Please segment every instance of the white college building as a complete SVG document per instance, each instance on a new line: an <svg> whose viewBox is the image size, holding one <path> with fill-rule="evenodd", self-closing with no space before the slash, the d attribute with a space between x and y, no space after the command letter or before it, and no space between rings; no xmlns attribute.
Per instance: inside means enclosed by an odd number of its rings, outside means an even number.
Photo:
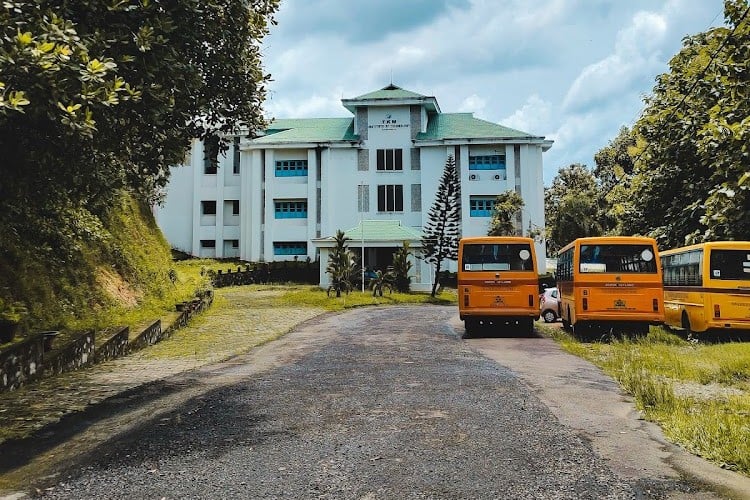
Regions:
<svg viewBox="0 0 750 500"><path fill-rule="evenodd" d="M224 258L231 257L253 262L300 259L321 260L321 286L327 286L327 256L336 230L344 230L351 239L349 246L354 251L364 247L365 266L384 269L390 262L392 252L406 240L419 252L419 237L435 197L448 155L455 157L461 184L461 230L463 236L487 235L494 197L510 189L518 192L526 203L517 223L519 235L544 226L543 153L553 145L550 140L473 117L471 113L442 113L435 98L408 91L391 84L383 89L342 101L342 105L354 115L347 118L275 119L258 138L237 137L227 153L216 157L216 148L196 140L183 166L173 168L164 206L156 208L156 218L171 246L194 256ZM413 261L412 289L427 289L432 282L431 267L416 256ZM540 270L545 268L545 246L543 240L536 244Z"/></svg>

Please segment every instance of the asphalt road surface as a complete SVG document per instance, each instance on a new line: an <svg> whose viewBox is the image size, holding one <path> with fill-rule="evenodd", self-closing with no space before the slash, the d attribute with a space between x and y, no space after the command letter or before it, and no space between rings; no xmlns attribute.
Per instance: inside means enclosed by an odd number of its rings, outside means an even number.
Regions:
<svg viewBox="0 0 750 500"><path fill-rule="evenodd" d="M463 329L454 307L423 307L364 308L310 320L285 337L225 363L186 373L108 403L112 416L95 424L79 422L84 429L76 443L71 443L55 475L36 479L31 487L46 498L341 498L378 499L441 498L569 498L573 499L630 498L722 498L728 493L717 485L731 477L665 442L654 427L640 420L616 385L585 362L561 353L551 340L541 337L514 338L512 331L498 338L462 339Z"/></svg>

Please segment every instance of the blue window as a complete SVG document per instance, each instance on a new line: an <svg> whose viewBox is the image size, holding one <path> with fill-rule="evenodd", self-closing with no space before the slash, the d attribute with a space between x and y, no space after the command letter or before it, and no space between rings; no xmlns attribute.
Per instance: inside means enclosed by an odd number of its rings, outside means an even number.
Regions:
<svg viewBox="0 0 750 500"><path fill-rule="evenodd" d="M275 201L275 219L296 218L307 218L308 215L307 210L307 201Z"/></svg>
<svg viewBox="0 0 750 500"><path fill-rule="evenodd" d="M487 155L469 156L469 170L506 170L505 158L505 154L497 154L495 155Z"/></svg>
<svg viewBox="0 0 750 500"><path fill-rule="evenodd" d="M275 176L278 177L304 176L308 176L308 164L307 160L281 160L275 162Z"/></svg>
<svg viewBox="0 0 750 500"><path fill-rule="evenodd" d="M273 246L274 248L274 255L307 255L307 242L274 242Z"/></svg>
<svg viewBox="0 0 750 500"><path fill-rule="evenodd" d="M470 199L470 217L491 217L494 207L495 201L495 197L473 196Z"/></svg>

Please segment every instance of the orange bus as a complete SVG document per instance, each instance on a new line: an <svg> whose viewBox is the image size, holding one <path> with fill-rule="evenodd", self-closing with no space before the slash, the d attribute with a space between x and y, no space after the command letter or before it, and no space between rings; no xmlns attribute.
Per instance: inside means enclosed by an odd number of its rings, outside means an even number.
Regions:
<svg viewBox="0 0 750 500"><path fill-rule="evenodd" d="M684 329L688 335L695 333L726 331L741 331L750 332L750 241L722 241L704 243L665 251L660 254L663 271L665 319L667 325Z"/></svg>
<svg viewBox="0 0 750 500"><path fill-rule="evenodd" d="M559 251L556 278L560 296L560 314L564 328L579 332L595 327L639 333L647 333L650 324L661 324L664 320L662 274L656 242L651 237L590 237L577 239Z"/></svg>
<svg viewBox="0 0 750 500"><path fill-rule="evenodd" d="M534 241L530 238L522 237L466 237L459 241L457 282L460 319L464 320L467 336L482 326L516 325L525 333L533 333L533 323L539 316L539 281Z"/></svg>

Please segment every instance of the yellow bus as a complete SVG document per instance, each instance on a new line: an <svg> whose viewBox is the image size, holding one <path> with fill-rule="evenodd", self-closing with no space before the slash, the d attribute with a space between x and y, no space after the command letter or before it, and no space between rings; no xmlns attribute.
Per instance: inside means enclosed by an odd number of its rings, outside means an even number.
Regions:
<svg viewBox="0 0 750 500"><path fill-rule="evenodd" d="M750 330L750 241L723 241L705 243L669 250L661 253L661 261L663 270L665 321L668 325L686 330L688 334L724 330Z"/></svg>
<svg viewBox="0 0 750 500"><path fill-rule="evenodd" d="M524 333L532 333L535 319L539 318L539 280L535 247L533 239L524 237L465 237L459 241L457 282L460 319L464 321L467 335L470 335L481 326L500 325L516 326Z"/></svg>
<svg viewBox="0 0 750 500"><path fill-rule="evenodd" d="M560 315L564 328L579 333L592 328L601 328L639 333L647 333L650 324L661 324L664 320L662 275L655 239L643 237L610 236L606 237L589 237L576 239L559 251L556 276L560 297Z"/></svg>

